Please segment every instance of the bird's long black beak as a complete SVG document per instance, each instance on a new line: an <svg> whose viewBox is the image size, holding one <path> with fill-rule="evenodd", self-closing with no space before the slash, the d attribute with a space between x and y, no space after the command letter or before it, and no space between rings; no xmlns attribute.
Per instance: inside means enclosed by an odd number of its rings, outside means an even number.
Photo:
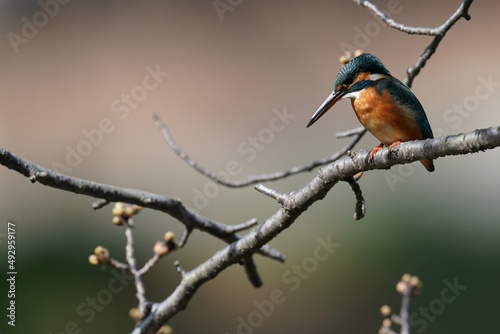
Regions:
<svg viewBox="0 0 500 334"><path fill-rule="evenodd" d="M313 124L322 116L339 100L346 94L346 90L342 89L341 89L337 91L334 90L325 100L314 114L310 120L306 127L308 128Z"/></svg>

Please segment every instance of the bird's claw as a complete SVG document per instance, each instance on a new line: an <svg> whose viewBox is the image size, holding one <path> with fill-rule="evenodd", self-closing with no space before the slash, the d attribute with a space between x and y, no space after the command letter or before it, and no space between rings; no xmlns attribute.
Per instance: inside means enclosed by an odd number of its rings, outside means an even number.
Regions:
<svg viewBox="0 0 500 334"><path fill-rule="evenodd" d="M403 142L399 140L395 142L388 147L388 155L390 156L392 152L392 148L393 148Z"/></svg>
<svg viewBox="0 0 500 334"><path fill-rule="evenodd" d="M376 147L372 149L369 155L369 161L372 162L373 162L375 153L384 147L384 144L382 143ZM392 152L392 148L393 148L403 142L398 140L390 145L389 147L388 145L388 155L390 156Z"/></svg>
<svg viewBox="0 0 500 334"><path fill-rule="evenodd" d="M385 146L382 143L376 147L372 149L369 155L369 161L372 162L373 162L375 153L379 150L383 148Z"/></svg>

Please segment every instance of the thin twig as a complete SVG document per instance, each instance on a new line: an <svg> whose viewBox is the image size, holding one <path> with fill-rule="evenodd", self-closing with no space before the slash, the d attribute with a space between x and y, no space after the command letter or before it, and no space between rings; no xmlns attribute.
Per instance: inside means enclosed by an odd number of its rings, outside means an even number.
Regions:
<svg viewBox="0 0 500 334"><path fill-rule="evenodd" d="M179 242L179 247L181 247L181 248L186 244L187 240L194 229L186 227L181 238Z"/></svg>
<svg viewBox="0 0 500 334"><path fill-rule="evenodd" d="M202 166L191 158L189 155L178 146L168 130L167 126L162 122L158 115L153 115L154 120L162 132L167 143L174 152L190 166L203 175L209 178L216 183L233 188L239 188L255 184L260 182L273 181L285 178L289 176L304 172L310 171L319 166L322 166L332 162L344 156L346 152L352 149L360 140L367 131L356 127L350 135L355 137L344 147L330 156L316 160L306 165L293 167L284 171L278 171L270 173L249 176L245 179L232 181L218 176L217 174Z"/></svg>
<svg viewBox="0 0 500 334"><path fill-rule="evenodd" d="M145 306L147 301L145 295L145 290L141 275L137 270L136 265L136 260L134 254L134 240L132 231L133 229L132 219L129 219L129 224L125 225L126 245L126 257L130 272L131 272L134 277L134 281L136 289L136 296L138 300L139 304L138 305L141 316L145 316Z"/></svg>
<svg viewBox="0 0 500 334"><path fill-rule="evenodd" d="M167 143L174 152L190 166L201 174L206 176L211 179L216 180L221 180L217 175L217 174L205 168L200 165L195 161L183 150L179 147L173 138L170 134L168 128L162 121L158 115L153 114L153 118L155 122L160 129ZM219 183L224 184L224 183L217 181Z"/></svg>
<svg viewBox="0 0 500 334"><path fill-rule="evenodd" d="M144 265L141 269L137 270L138 275L143 275L148 272L151 268L155 266L161 257L161 256L155 253ZM121 262L115 259L109 259L107 264L112 267L120 270L124 270L130 272L131 272L130 267L129 265Z"/></svg>
<svg viewBox="0 0 500 334"><path fill-rule="evenodd" d="M117 260L110 258L112 259L109 259L107 264L114 268L118 269L123 270L129 271L129 267L128 265Z"/></svg>
<svg viewBox="0 0 500 334"><path fill-rule="evenodd" d="M401 329L401 334L410 334L409 313L410 300L411 298L412 289L409 286L409 288L405 290L402 294L402 301L399 320L400 321Z"/></svg>
<svg viewBox="0 0 500 334"><path fill-rule="evenodd" d="M346 179L345 181L350 185L355 195L356 199L356 201L354 217L355 220L359 220L363 218L365 215L366 210L364 197L363 197L361 189L355 177L354 176Z"/></svg>
<svg viewBox="0 0 500 334"><path fill-rule="evenodd" d="M375 5L371 1L365 0L352 0L357 4L370 10L371 11L386 24L390 27L398 30L405 33L412 34L434 36L439 36L445 31L449 29L449 25L451 20L455 19L458 20L461 16L469 20L468 9L472 0L466 0L462 5L446 22L439 26L434 28L414 27L409 26L398 22L393 19L387 15ZM453 22L451 25L455 24Z"/></svg>
<svg viewBox="0 0 500 334"><path fill-rule="evenodd" d="M258 222L256 218L254 218L246 222L236 225L230 226L232 227L228 230L232 233L235 233L243 231L248 229L258 224Z"/></svg>
<svg viewBox="0 0 500 334"><path fill-rule="evenodd" d="M349 130L340 132L338 132L335 134L336 138L344 138L353 136L358 135L364 135L364 134L367 130L362 126Z"/></svg>
<svg viewBox="0 0 500 334"><path fill-rule="evenodd" d="M185 272L181 266L180 261L178 261L178 260L174 262L174 267L175 265L176 270L181 276L182 277L184 276L186 272Z"/></svg>
<svg viewBox="0 0 500 334"><path fill-rule="evenodd" d="M449 29L461 18L465 18L466 20L470 20L470 16L468 12L473 0L465 0L455 12L440 28L440 32L425 49L423 53L419 57L416 63L407 70L407 77L404 83L411 87L414 79L420 72L421 69L425 66L427 61L435 52L438 46L442 40Z"/></svg>
<svg viewBox="0 0 500 334"><path fill-rule="evenodd" d="M146 273L157 264L161 257L159 254L155 253L154 254L144 265L141 269L137 270L137 274L139 275L143 275Z"/></svg>
<svg viewBox="0 0 500 334"><path fill-rule="evenodd" d="M110 203L108 201L104 199L101 199L93 203L92 204L92 208L95 210L100 209Z"/></svg>
<svg viewBox="0 0 500 334"><path fill-rule="evenodd" d="M255 263L251 257L252 256L246 256L242 259L246 274L250 282L252 282L253 286L257 288L262 286L263 283L261 278L259 274L258 273Z"/></svg>
<svg viewBox="0 0 500 334"><path fill-rule="evenodd" d="M282 204L285 202L286 198L287 197L282 194L281 194L276 191L265 186L261 184L257 184L254 188L259 192L264 194L272 198L278 202L278 203Z"/></svg>

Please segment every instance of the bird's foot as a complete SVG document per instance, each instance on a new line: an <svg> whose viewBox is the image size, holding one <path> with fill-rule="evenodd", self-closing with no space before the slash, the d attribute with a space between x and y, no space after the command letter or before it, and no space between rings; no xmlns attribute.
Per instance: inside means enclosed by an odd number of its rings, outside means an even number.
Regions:
<svg viewBox="0 0 500 334"><path fill-rule="evenodd" d="M369 155L369 160L372 161L374 160L374 156L376 152L384 147L384 144L382 143L380 144L376 147L372 149Z"/></svg>
<svg viewBox="0 0 500 334"><path fill-rule="evenodd" d="M383 142L376 147L372 149L369 155L369 160L372 161L373 161L375 153L384 147L384 146ZM388 145L388 155L390 155L393 148L403 142L399 140L390 145L389 147Z"/></svg>
<svg viewBox="0 0 500 334"><path fill-rule="evenodd" d="M393 148L403 142L399 140L393 143L389 146L388 147L388 155L391 155L392 151L392 147Z"/></svg>

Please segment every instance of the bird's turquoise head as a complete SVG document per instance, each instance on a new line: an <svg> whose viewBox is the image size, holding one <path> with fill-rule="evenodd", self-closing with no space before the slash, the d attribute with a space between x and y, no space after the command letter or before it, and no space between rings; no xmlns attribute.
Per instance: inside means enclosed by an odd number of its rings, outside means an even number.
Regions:
<svg viewBox="0 0 500 334"><path fill-rule="evenodd" d="M376 80L385 77L390 76L390 73L378 58L368 53L364 53L348 61L342 68L338 74L334 83L334 90L318 109L309 122L307 126L308 128L315 122L339 100L349 94L354 93L375 84Z"/></svg>
<svg viewBox="0 0 500 334"><path fill-rule="evenodd" d="M388 76L390 73L378 58L368 53L364 53L352 59L345 64L337 75L334 85L334 89L338 91L342 87L349 87L353 84L359 81L373 79L373 76Z"/></svg>

